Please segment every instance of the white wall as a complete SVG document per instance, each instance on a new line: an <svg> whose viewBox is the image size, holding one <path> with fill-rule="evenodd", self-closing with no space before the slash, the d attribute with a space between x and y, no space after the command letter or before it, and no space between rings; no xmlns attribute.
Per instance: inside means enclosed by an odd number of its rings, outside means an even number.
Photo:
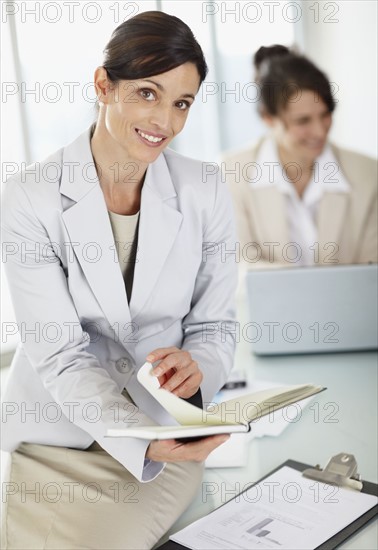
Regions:
<svg viewBox="0 0 378 550"><path fill-rule="evenodd" d="M324 1L314 2L302 0L303 19L300 34L301 49L328 75L329 79L339 87L335 96L338 100L331 137L333 141L345 147L376 157L377 153L377 2L368 0L343 0L335 2ZM319 7L319 22L315 20L316 13L310 6Z"/></svg>
<svg viewBox="0 0 378 550"><path fill-rule="evenodd" d="M7 170L6 163L11 167L12 163L18 164L26 158L27 154L22 137L23 128L21 116L21 103L17 102L17 108L13 109L8 109L2 105L1 114L2 119L1 128L1 132L2 138L1 143L2 177ZM13 334L16 330L16 321L11 302L9 290L4 270L4 264L1 260L0 273L1 288L0 292L1 310L1 342L0 340L1 353L5 353L14 349L19 339L17 334ZM3 52L7 51L10 58L9 63L2 63L2 78L3 86L6 87L8 83L13 83L17 81L17 75L15 69L11 39L10 29L10 25L2 25L1 47Z"/></svg>

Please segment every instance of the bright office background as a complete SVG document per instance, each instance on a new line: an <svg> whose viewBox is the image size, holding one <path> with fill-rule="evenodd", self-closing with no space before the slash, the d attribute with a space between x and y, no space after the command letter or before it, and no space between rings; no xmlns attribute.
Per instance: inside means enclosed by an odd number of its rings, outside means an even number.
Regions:
<svg viewBox="0 0 378 550"><path fill-rule="evenodd" d="M308 0L286 1L260 0L256 2L205 2L197 0L155 1L85 1L77 2L31 1L2 2L2 154L3 163L29 163L40 160L72 140L94 121L94 90L91 84L95 68L102 63L102 51L115 27L125 19L144 11L158 9L180 17L190 26L204 50L210 71L193 107L184 131L173 143L173 147L183 154L207 161L217 161L221 151L240 146L264 134L264 127L257 114L253 90L248 84L253 79L251 56L260 46L278 43L297 46L326 72L334 87L337 105L331 139L342 146L377 157L377 2L366 0L313 1ZM15 322L6 282L2 275L2 323ZM3 364L8 362L19 338L2 335Z"/></svg>

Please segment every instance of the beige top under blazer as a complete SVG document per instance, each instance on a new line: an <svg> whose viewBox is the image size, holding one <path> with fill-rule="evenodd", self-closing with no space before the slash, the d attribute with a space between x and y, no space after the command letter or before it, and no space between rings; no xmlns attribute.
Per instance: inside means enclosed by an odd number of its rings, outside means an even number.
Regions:
<svg viewBox="0 0 378 550"><path fill-rule="evenodd" d="M324 192L319 205L316 222L318 234L319 250L319 264L359 264L378 261L377 224L377 160L331 145L332 152L340 164L340 168L350 185L350 193ZM223 157L222 168L233 197L241 251L250 243L256 243L261 246L262 256L258 262L252 263L246 259L246 254L241 254L241 264L248 268L275 266L282 265L282 248L289 240L289 231L285 200L285 196L274 186L253 186L245 179L249 177L243 167L257 160L264 138L254 146L227 153ZM262 243L281 243L275 250L274 263L270 263L268 256L263 255L270 251ZM330 247L327 243L337 243L339 250L330 256ZM286 261L285 266L294 266ZM235 166L239 166L234 174Z"/></svg>

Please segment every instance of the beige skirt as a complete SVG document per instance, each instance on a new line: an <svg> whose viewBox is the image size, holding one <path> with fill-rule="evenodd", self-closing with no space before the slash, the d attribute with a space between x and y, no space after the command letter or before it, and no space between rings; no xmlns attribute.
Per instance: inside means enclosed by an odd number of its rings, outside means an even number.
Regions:
<svg viewBox="0 0 378 550"><path fill-rule="evenodd" d="M179 463L169 463L156 479L147 483L140 483L117 461L96 443L86 450L24 443L11 455L10 471L3 485L3 515L2 548L7 550L46 549L107 549L151 549L185 510L199 489L203 472L203 464L191 462Z"/></svg>

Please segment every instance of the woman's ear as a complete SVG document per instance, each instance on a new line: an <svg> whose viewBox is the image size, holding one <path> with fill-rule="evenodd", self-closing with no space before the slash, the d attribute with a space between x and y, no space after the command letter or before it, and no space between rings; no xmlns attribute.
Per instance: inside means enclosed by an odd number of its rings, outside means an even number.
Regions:
<svg viewBox="0 0 378 550"><path fill-rule="evenodd" d="M111 89L110 81L109 81L105 67L100 66L95 70L94 77L94 83L99 104L99 105L103 105L108 103L109 97L109 93Z"/></svg>

